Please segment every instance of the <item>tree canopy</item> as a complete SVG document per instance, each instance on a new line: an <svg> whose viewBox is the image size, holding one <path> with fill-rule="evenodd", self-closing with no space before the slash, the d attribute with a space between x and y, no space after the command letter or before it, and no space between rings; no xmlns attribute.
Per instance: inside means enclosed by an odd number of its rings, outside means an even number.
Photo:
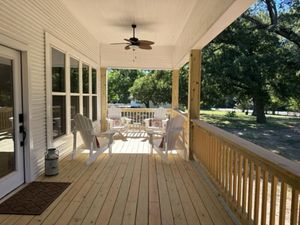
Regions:
<svg viewBox="0 0 300 225"><path fill-rule="evenodd" d="M154 103L156 105L158 105L162 103L170 103L171 101L171 90L172 86L171 79L171 72L169 71L164 71L161 70L157 71L149 71L146 75L142 76L136 80L135 81L129 91L134 99L138 100L146 105L146 107L149 107L149 103L150 101Z"/></svg>

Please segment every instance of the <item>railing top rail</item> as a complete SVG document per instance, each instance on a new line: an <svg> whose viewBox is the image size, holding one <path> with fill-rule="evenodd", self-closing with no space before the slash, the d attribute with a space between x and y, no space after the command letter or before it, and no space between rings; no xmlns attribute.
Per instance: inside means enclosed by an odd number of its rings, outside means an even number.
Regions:
<svg viewBox="0 0 300 225"><path fill-rule="evenodd" d="M186 119L188 119L187 113L180 110L171 110L174 112L182 116Z"/></svg>
<svg viewBox="0 0 300 225"><path fill-rule="evenodd" d="M157 109L159 108L121 108L121 111L132 112L153 112ZM171 109L170 108L166 108L166 109L168 113Z"/></svg>
<svg viewBox="0 0 300 225"><path fill-rule="evenodd" d="M290 185L294 185L298 188L300 188L300 166L299 164L267 150L257 145L239 137L226 131L209 124L203 121L199 120L192 120L193 125L200 127L206 131L214 135L228 143L229 145L234 147L238 149L242 154L244 153L257 163L264 167L268 168L270 172L274 172L274 174L278 175L285 180L289 181Z"/></svg>

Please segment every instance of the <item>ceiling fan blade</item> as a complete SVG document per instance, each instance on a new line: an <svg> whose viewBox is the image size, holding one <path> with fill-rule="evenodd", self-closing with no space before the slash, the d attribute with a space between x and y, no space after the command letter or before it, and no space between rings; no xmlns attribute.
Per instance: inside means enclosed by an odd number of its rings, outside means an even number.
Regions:
<svg viewBox="0 0 300 225"><path fill-rule="evenodd" d="M110 45L118 45L129 44L127 43L123 43L125 42L121 43L110 43Z"/></svg>
<svg viewBox="0 0 300 225"><path fill-rule="evenodd" d="M145 45L141 44L143 45L139 45L137 46L141 49L147 50L151 50L153 48L149 45Z"/></svg>
<svg viewBox="0 0 300 225"><path fill-rule="evenodd" d="M123 48L126 50L130 50L130 48L131 44L128 45Z"/></svg>
<svg viewBox="0 0 300 225"><path fill-rule="evenodd" d="M123 39L126 41L131 43L131 40L129 39Z"/></svg>
<svg viewBox="0 0 300 225"><path fill-rule="evenodd" d="M139 40L139 43L142 43L148 45L153 45L154 43L154 42L146 40Z"/></svg>

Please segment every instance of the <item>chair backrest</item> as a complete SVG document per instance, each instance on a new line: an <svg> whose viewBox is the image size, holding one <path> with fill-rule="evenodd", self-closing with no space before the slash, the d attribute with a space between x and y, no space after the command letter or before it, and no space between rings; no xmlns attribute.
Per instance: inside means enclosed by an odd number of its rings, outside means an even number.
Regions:
<svg viewBox="0 0 300 225"><path fill-rule="evenodd" d="M166 119L166 116L167 110L164 108L161 107L157 109L154 111L154 119L157 119L162 120Z"/></svg>
<svg viewBox="0 0 300 225"><path fill-rule="evenodd" d="M108 108L108 118L119 119L121 119L121 108L118 108L113 106L113 107Z"/></svg>
<svg viewBox="0 0 300 225"><path fill-rule="evenodd" d="M80 114L76 114L74 118L75 128L79 132L81 136L85 146L88 148L90 148L91 143L92 139L94 142L94 146L96 146L96 140L94 135L93 134L94 130L92 122L90 119Z"/></svg>
<svg viewBox="0 0 300 225"><path fill-rule="evenodd" d="M182 131L183 127L184 119L183 117L178 115L178 116L175 117L170 119L168 122L166 130L166 136L167 148L168 150L172 150L176 148L175 147L176 141L177 141L181 131Z"/></svg>

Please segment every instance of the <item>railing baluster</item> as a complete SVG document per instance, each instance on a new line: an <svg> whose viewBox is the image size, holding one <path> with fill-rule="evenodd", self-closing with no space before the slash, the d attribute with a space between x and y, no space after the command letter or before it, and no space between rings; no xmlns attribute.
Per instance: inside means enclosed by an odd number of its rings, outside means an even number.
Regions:
<svg viewBox="0 0 300 225"><path fill-rule="evenodd" d="M229 191L232 199L233 193L233 164L234 160L233 159L233 155L234 153L232 149L231 148L229 155Z"/></svg>
<svg viewBox="0 0 300 225"><path fill-rule="evenodd" d="M263 190L262 201L262 205L261 210L262 208L261 217L261 224L264 225L266 224L266 216L268 195L268 186L269 174L267 170L264 171L263 182Z"/></svg>
<svg viewBox="0 0 300 225"><path fill-rule="evenodd" d="M279 214L280 212L279 219L279 225L285 225L286 208L287 191L287 185L282 179L281 183L281 187L280 204L280 210ZM272 220L274 221L274 219ZM274 224L274 222L272 223Z"/></svg>
<svg viewBox="0 0 300 225"><path fill-rule="evenodd" d="M278 178L275 176L273 176L272 181L271 193L271 197L270 214L270 225L274 225L275 224L275 220L276 204L277 190Z"/></svg>
<svg viewBox="0 0 300 225"><path fill-rule="evenodd" d="M254 214L254 224L257 225L259 224L259 212L260 196L260 188L261 172L261 167L257 165L256 166L256 171L255 176L256 174L255 185L255 197Z"/></svg>
<svg viewBox="0 0 300 225"><path fill-rule="evenodd" d="M230 150L230 147L229 146L225 146L225 155L224 153L225 159L225 190L228 195L229 181L228 183L229 175L229 159L228 155L230 154L228 154Z"/></svg>
<svg viewBox="0 0 300 225"><path fill-rule="evenodd" d="M254 170L254 162L251 161L250 166L249 182L249 186L248 203L248 220L250 221L252 220L253 204L253 186Z"/></svg>
<svg viewBox="0 0 300 225"><path fill-rule="evenodd" d="M244 158L244 168L243 175L244 173L243 180L243 192L242 207L242 211L245 215L246 211L246 203L247 197L246 199L247 195L247 187L248 171L248 159L246 158Z"/></svg>
<svg viewBox="0 0 300 225"><path fill-rule="evenodd" d="M291 211L291 225L297 225L298 211L299 194L299 191L294 188L292 188L292 194Z"/></svg>
<svg viewBox="0 0 300 225"><path fill-rule="evenodd" d="M233 185L233 197L234 203L236 203L237 197L237 168L238 170L237 161L237 154L235 151L233 156L234 158L234 170Z"/></svg>
<svg viewBox="0 0 300 225"><path fill-rule="evenodd" d="M243 156L241 155L240 154L238 158L239 160L238 176L238 193L237 197L238 199L237 203L238 201L238 206L241 207L242 205L241 201L242 202L241 190L242 186L242 170Z"/></svg>

